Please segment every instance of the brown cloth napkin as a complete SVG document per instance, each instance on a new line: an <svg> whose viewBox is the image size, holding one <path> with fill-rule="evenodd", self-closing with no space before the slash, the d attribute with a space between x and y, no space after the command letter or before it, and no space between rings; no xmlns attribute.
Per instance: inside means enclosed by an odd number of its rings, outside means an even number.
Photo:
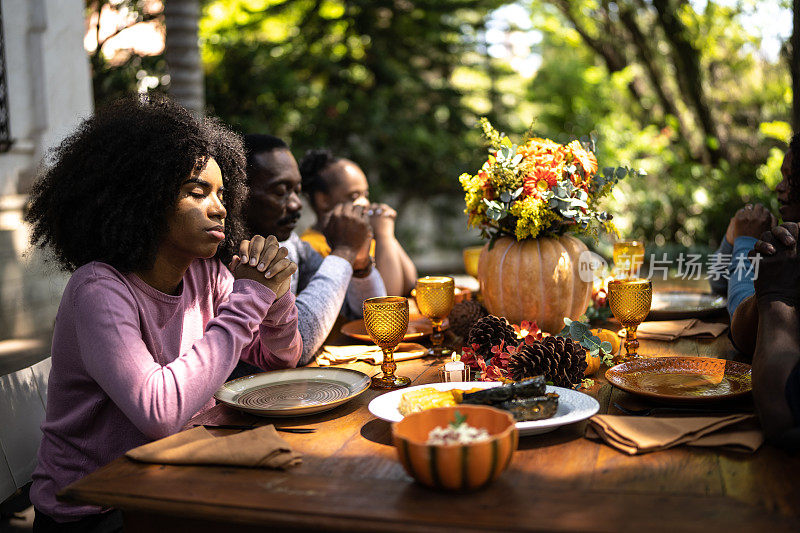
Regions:
<svg viewBox="0 0 800 533"><path fill-rule="evenodd" d="M661 450L680 445L712 447L723 447L737 451L754 452L764 441L763 435L757 423L755 415L746 413L717 417L666 417L660 418L629 416L597 415L590 419L586 431L586 438L601 439L613 447L630 455L641 454Z"/></svg>
<svg viewBox="0 0 800 533"><path fill-rule="evenodd" d="M343 346L325 345L320 353L316 358L316 361L319 366L328 366L332 364L339 364L357 361L363 361L377 366L383 362L383 354L380 348L376 346L356 345L347 345ZM427 349L423 345L415 343L400 343L394 353L394 361L401 361L418 358L423 356L427 353Z"/></svg>
<svg viewBox="0 0 800 533"><path fill-rule="evenodd" d="M663 321L657 321L645 322L640 325L637 330L637 336L643 339L647 339L667 341L672 341L680 337L688 337L692 336L712 338L716 338L726 330L728 326L723 323L709 323L703 322L698 319L684 319L686 320Z"/></svg>
<svg viewBox="0 0 800 533"><path fill-rule="evenodd" d="M138 447L126 452L127 456L138 461L163 464L224 465L284 469L301 463L301 454L292 451L288 443L279 437L273 425L268 425L222 437L215 437L204 427L196 427Z"/></svg>

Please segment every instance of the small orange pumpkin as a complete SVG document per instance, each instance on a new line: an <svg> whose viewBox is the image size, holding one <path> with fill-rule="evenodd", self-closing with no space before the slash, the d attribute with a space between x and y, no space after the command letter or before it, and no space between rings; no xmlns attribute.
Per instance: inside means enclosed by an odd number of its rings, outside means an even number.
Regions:
<svg viewBox="0 0 800 533"><path fill-rule="evenodd" d="M612 347L611 354L615 355L619 352L621 341L618 335L610 330L609 329L597 329L592 329L591 334L599 337L600 341L607 341L611 343ZM602 364L602 360L601 355L591 356L587 349L586 359L587 363L587 368L584 373L585 376L590 376L597 372Z"/></svg>
<svg viewBox="0 0 800 533"><path fill-rule="evenodd" d="M611 353L612 355L616 355L619 351L621 346L621 340L618 334L610 330L606 329L592 329L591 334L599 337L600 341L606 341L610 342L612 346Z"/></svg>
<svg viewBox="0 0 800 533"><path fill-rule="evenodd" d="M602 358L598 355L592 356L587 349L586 354L587 367L584 373L584 376L590 376L598 371L602 363Z"/></svg>

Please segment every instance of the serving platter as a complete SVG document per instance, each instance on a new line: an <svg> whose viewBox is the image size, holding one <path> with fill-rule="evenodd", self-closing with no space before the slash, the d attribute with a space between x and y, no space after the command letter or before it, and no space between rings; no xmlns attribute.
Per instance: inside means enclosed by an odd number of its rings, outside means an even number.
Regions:
<svg viewBox="0 0 800 533"><path fill-rule="evenodd" d="M332 409L353 399L369 388L371 378L362 372L345 368L322 367L318 368L302 368L272 371L240 378L227 382L217 390L214 396L218 401L234 409L265 417L288 417L309 415Z"/></svg>
<svg viewBox="0 0 800 533"><path fill-rule="evenodd" d="M410 314L408 328L403 340L407 341L424 337L432 333L432 328L431 321L422 315L416 314ZM366 330L363 319L359 319L343 324L340 330L344 335L364 341L368 342L372 342ZM449 321L445 319L442 326L445 330L449 325Z"/></svg>
<svg viewBox="0 0 800 533"><path fill-rule="evenodd" d="M548 419L532 421L517 422L516 426L521 437L545 433L564 425L584 420L594 415L599 409L599 403L591 396L574 390L547 385L547 392L555 392L559 394L558 410L554 416ZM467 390L475 388L492 388L502 384L498 382L449 382L414 386L385 393L373 399L368 406L369 411L376 417L389 422L398 422L404 418L398 409L402 395L407 392L427 387L431 387L441 391L456 389Z"/></svg>
<svg viewBox="0 0 800 533"><path fill-rule="evenodd" d="M702 402L725 400L745 395L752 390L751 368L748 364L720 359L697 357L661 357L657 358L641 358L614 366L606 371L606 377L611 384L630 393L661 401Z"/></svg>
<svg viewBox="0 0 800 533"><path fill-rule="evenodd" d="M653 292L651 307L647 320L671 320L687 318L699 318L718 315L725 311L727 304L727 298L715 294L679 291Z"/></svg>

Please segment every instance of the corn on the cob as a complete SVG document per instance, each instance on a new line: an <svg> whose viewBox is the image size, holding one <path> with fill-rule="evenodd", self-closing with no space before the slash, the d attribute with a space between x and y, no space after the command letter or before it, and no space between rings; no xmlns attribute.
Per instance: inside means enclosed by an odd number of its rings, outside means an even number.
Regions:
<svg viewBox="0 0 800 533"><path fill-rule="evenodd" d="M439 391L431 387L424 388L407 392L402 395L398 409L403 416L416 412L437 407L444 407L457 405L451 391Z"/></svg>
<svg viewBox="0 0 800 533"><path fill-rule="evenodd" d="M464 394L483 390L479 388L475 388L467 390L455 389L444 391L439 391L432 387L427 387L407 392L402 395L398 409L403 416L411 413L425 410L437 407L442 407L453 406L461 403Z"/></svg>

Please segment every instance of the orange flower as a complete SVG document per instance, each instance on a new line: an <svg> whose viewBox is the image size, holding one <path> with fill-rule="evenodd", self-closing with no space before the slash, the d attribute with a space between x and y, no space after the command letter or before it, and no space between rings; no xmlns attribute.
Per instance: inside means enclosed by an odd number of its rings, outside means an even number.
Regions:
<svg viewBox="0 0 800 533"><path fill-rule="evenodd" d="M482 180L481 187L484 192L484 196L489 200L493 200L495 196L494 189L490 182L488 173L482 171L478 173L478 177Z"/></svg>
<svg viewBox="0 0 800 533"><path fill-rule="evenodd" d="M540 167L534 168L534 177L536 182L542 181L546 182L548 189L554 187L557 183L559 175L555 171L550 168Z"/></svg>
<svg viewBox="0 0 800 533"><path fill-rule="evenodd" d="M537 187L537 180L531 177L527 177L523 182L523 197L528 198L526 197L534 196L538 198L540 194Z"/></svg>
<svg viewBox="0 0 800 533"><path fill-rule="evenodd" d="M596 173L598 169L598 163L595 155L590 151L583 148L579 141L573 140L567 147L567 149L571 150L573 156L580 164L583 169L586 176L590 176Z"/></svg>
<svg viewBox="0 0 800 533"><path fill-rule="evenodd" d="M539 198L543 192L547 191L556 185L559 175L551 169L542 167L535 167L532 172L523 180L523 189L524 197L528 197L533 196Z"/></svg>

